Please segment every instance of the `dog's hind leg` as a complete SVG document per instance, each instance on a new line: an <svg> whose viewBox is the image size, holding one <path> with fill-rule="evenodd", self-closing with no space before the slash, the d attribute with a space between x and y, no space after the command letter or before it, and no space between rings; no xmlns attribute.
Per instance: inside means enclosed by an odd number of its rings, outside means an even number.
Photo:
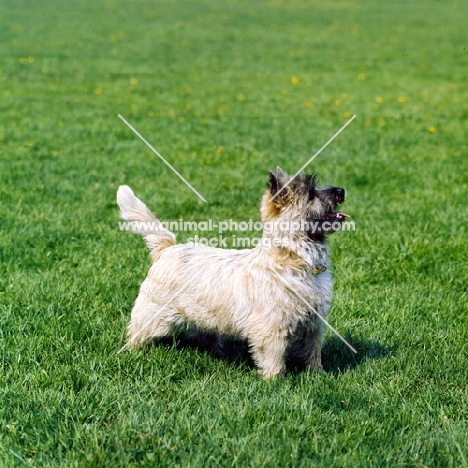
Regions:
<svg viewBox="0 0 468 468"><path fill-rule="evenodd" d="M142 345L150 339L167 336L183 321L180 316L171 306L162 306L150 302L143 304L137 299L132 313L131 320L128 326L127 347L138 347Z"/></svg>

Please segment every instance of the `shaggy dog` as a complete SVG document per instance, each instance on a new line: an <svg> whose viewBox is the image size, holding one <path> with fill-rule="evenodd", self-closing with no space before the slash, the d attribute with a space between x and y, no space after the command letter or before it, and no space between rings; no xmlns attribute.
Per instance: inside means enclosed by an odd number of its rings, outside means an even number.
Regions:
<svg viewBox="0 0 468 468"><path fill-rule="evenodd" d="M290 352L299 357L312 369L321 369L321 352L323 329L322 317L326 317L332 298L332 282L326 235L339 229L341 223L347 215L334 210L344 201L345 189L334 187L318 188L316 175L289 176L278 167L275 172L270 171L270 180L261 202L261 219L264 227L261 240L255 248L246 250L220 249L197 244L176 244L175 235L164 227L127 186L121 186L117 193L117 200L123 219L130 223L131 230L142 235L150 252L153 263L133 307L126 346L138 347L151 339L171 335L181 324L190 324L200 330L247 340L260 373L267 379L285 373L285 358Z"/></svg>

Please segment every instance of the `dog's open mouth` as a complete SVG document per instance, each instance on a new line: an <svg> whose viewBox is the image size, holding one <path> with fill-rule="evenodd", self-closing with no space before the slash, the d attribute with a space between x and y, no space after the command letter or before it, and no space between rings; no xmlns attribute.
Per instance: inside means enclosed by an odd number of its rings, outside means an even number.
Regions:
<svg viewBox="0 0 468 468"><path fill-rule="evenodd" d="M308 235L313 239L323 239L323 236L328 235L341 230L342 226L346 219L351 217L349 215L343 212L339 211L336 212L330 211L321 218L310 222Z"/></svg>

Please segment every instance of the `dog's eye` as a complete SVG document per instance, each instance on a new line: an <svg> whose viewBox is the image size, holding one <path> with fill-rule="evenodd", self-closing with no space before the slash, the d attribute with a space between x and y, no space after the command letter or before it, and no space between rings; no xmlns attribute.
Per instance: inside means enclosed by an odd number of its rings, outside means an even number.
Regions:
<svg viewBox="0 0 468 468"><path fill-rule="evenodd" d="M310 188L308 192L308 201L312 201L315 197L316 196L316 192L314 188Z"/></svg>

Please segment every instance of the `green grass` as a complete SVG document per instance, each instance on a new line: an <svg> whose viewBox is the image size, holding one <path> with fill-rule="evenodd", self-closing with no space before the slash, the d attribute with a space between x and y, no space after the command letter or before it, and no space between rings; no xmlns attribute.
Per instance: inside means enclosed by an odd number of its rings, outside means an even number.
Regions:
<svg viewBox="0 0 468 468"><path fill-rule="evenodd" d="M0 3L0 195L0 466L216 466L467 467L468 380L467 153L468 62L465 2L284 1L224 2L85 0L81 2L5 0ZM335 273L335 298L329 321L360 350L355 357L329 332L324 349L325 373L291 373L285 379L263 382L246 358L245 349L225 360L174 341L136 353L115 354L122 345L132 305L150 264L142 239L119 231L115 189L126 183L163 219L258 219L258 204L269 170L278 164L291 173L298 169L355 113L358 118L310 165L325 181L347 188L346 212L356 221L356 232L335 234L330 240ZM209 201L204 205L116 116L122 113ZM180 242L194 233L180 233Z"/></svg>

